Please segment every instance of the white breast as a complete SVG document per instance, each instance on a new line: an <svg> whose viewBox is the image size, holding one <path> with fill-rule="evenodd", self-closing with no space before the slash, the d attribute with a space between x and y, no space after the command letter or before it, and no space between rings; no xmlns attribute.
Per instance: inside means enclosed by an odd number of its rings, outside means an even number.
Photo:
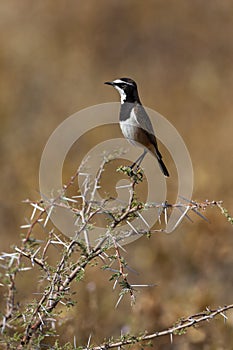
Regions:
<svg viewBox="0 0 233 350"><path fill-rule="evenodd" d="M124 136L130 143L134 145L139 145L135 143L134 138L134 127L138 127L139 126L136 119L134 111L134 109L133 107L130 113L129 118L126 120L120 121L120 125L122 132Z"/></svg>

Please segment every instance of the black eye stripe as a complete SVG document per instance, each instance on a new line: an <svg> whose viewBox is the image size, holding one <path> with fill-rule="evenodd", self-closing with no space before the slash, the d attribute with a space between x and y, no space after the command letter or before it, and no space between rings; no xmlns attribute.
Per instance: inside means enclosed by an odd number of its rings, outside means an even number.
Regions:
<svg viewBox="0 0 233 350"><path fill-rule="evenodd" d="M120 87L125 87L129 86L134 87L134 84L133 84L129 82L127 82L123 80L117 80L112 82L114 83Z"/></svg>

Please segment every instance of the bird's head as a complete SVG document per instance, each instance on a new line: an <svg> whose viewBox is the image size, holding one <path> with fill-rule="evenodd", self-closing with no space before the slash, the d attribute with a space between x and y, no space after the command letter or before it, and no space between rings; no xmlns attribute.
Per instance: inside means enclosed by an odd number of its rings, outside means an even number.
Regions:
<svg viewBox="0 0 233 350"><path fill-rule="evenodd" d="M137 102L141 103L140 102L138 94L136 82L133 80L129 78L119 78L121 79L117 79L111 82L106 82L104 83L112 86L119 92L121 99L121 103L128 102L132 103Z"/></svg>

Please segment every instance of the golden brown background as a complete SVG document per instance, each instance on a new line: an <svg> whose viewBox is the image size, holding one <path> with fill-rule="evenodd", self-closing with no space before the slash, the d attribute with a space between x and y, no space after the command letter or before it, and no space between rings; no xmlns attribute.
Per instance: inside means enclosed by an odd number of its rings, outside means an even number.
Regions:
<svg viewBox="0 0 233 350"><path fill-rule="evenodd" d="M0 3L0 38L1 42L0 59L1 157L1 250L10 250L9 246L19 242L20 227L28 213L27 208L21 201L27 198L38 198L38 172L40 157L46 142L53 130L68 116L83 108L96 104L118 100L118 95L102 82L127 75L138 82L143 103L165 115L181 134L189 150L193 162L195 181L193 198L199 200L223 199L226 207L232 212L233 202L232 194L233 144L232 140L233 116L233 2L225 0L203 1L172 0L82 1L42 1L34 2L23 0ZM193 224L186 221L171 235L157 235L148 240L144 237L127 247L129 264L141 274L130 276L137 283L159 283L156 288L139 290L136 306L131 308L127 299L115 311L114 306L117 299L117 292L112 292L107 273L93 268L78 288L78 306L63 318L61 342L70 341L76 336L80 345L85 343L90 333L94 342L100 342L106 337L120 335L121 329L127 329L131 332L160 330L172 324L177 318L203 310L206 306L215 307L232 302L233 235L232 228L214 208L205 213L212 223L207 223L196 216ZM232 311L226 324L220 319L195 330L190 331L184 336L175 338L172 346L168 337L154 341L154 349L233 349L233 318ZM23 297L27 294L24 286Z"/></svg>

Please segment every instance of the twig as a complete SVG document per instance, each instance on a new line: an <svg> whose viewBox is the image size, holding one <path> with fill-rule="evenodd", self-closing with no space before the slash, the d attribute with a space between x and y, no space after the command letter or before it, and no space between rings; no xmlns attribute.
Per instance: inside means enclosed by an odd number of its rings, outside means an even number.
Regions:
<svg viewBox="0 0 233 350"><path fill-rule="evenodd" d="M179 334L183 334L187 329L201 323L214 319L218 314L226 318L225 312L233 308L233 304L231 304L226 306L218 308L214 310L207 310L201 313L198 313L181 320L174 325L167 329L161 331L157 331L150 334L146 334L141 336L124 335L119 341L110 341L98 346L88 347L89 348L84 347L83 350L105 350L117 348L121 348L122 346L131 345L137 343L141 343L152 340L159 337Z"/></svg>

